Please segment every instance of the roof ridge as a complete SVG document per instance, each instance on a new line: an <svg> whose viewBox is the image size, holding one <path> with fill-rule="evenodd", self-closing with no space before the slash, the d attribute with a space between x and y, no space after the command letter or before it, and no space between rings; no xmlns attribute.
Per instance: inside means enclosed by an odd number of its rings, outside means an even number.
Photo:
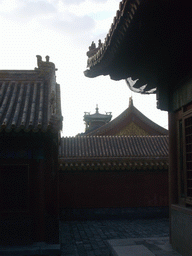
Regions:
<svg viewBox="0 0 192 256"><path fill-rule="evenodd" d="M116 137L114 138L118 137L116 138L121 137L169 137L169 135L164 134L162 135L88 135L90 136L85 135L71 136L62 136L61 139L74 138L90 138L95 137L99 138L106 137L112 138Z"/></svg>

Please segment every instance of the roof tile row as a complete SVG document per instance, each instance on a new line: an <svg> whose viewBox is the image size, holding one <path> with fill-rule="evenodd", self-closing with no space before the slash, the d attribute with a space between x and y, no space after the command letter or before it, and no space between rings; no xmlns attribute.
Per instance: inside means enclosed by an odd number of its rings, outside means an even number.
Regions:
<svg viewBox="0 0 192 256"><path fill-rule="evenodd" d="M50 108L49 100L49 91L48 84L43 81L13 81L0 81L0 131L4 130L7 132L14 131L18 132L23 129L26 132L31 131L35 132L40 131L46 132L47 130L52 129L51 119L52 115ZM56 86L56 93L57 97L56 104L60 104L57 99L60 98L60 88L58 84ZM57 105L56 108L58 110L61 108ZM57 113L59 118L62 113Z"/></svg>
<svg viewBox="0 0 192 256"><path fill-rule="evenodd" d="M168 136L79 136L75 137L63 137L61 140L60 150L59 154L59 158L67 159L68 158L89 158L120 157L124 158L139 157L149 158L162 157L168 157Z"/></svg>

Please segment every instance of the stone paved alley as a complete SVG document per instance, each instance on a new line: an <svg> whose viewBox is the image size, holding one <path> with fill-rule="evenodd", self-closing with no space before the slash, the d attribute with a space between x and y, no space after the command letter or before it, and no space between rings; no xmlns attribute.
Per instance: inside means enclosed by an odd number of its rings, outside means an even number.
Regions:
<svg viewBox="0 0 192 256"><path fill-rule="evenodd" d="M70 221L62 221L60 227L61 225L61 234L62 252L62 256L109 256L109 245L106 240L115 239L135 238L158 237L169 237L169 218L158 218L156 219L128 219L94 220ZM166 254L169 255L174 255L172 254Z"/></svg>

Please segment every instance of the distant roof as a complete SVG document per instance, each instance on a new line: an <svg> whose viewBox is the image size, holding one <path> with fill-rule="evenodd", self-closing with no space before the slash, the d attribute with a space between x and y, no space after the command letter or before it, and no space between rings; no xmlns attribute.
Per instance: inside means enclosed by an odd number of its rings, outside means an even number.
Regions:
<svg viewBox="0 0 192 256"><path fill-rule="evenodd" d="M60 169L65 170L93 169L98 168L104 169L109 168L113 165L113 167L117 167L121 169L162 169L167 168L168 164L168 136L78 136L76 137L65 137L61 138L59 153L59 159Z"/></svg>
<svg viewBox="0 0 192 256"><path fill-rule="evenodd" d="M168 130L160 126L152 121L143 114L135 107L134 107L132 98L130 98L129 105L129 107L117 117L110 122L91 132L86 135L91 136L97 136L112 135L116 135L120 133L122 129L123 129L131 123L133 122L146 132L145 136L146 135L168 135ZM128 134L131 135L138 135L136 134Z"/></svg>
<svg viewBox="0 0 192 256"><path fill-rule="evenodd" d="M111 112L107 112L106 114L100 114L99 111L98 105L96 105L96 112L93 114L88 113L90 112L85 112L84 119L84 121L101 121L99 120L108 122L110 121L112 117Z"/></svg>
<svg viewBox="0 0 192 256"><path fill-rule="evenodd" d="M9 132L13 131L16 132L22 131L27 132L31 131L36 132L40 131L45 132L49 131L53 132L57 132L62 129L62 122L60 98L60 85L56 83L55 74L55 65L49 61L49 56L46 57L47 62L43 62L40 56L38 56L38 67L34 70L0 70L0 132L4 131Z"/></svg>

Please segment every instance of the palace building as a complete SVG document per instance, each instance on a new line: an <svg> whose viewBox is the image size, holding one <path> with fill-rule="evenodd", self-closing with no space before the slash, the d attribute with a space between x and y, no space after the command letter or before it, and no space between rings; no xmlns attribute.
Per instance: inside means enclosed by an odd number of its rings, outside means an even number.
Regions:
<svg viewBox="0 0 192 256"><path fill-rule="evenodd" d="M108 34L106 36L104 43L100 42L97 48L93 43L88 52L87 70L83 73L88 77L96 77L100 75L109 75L111 79L116 80L125 79L130 89L136 92L145 94L152 93L156 93L157 97L157 108L168 111L169 115L169 197L170 219L170 241L173 247L184 256L191 256L192 246L192 238L191 234L192 226L192 147L192 73L192 53L191 49L192 41L192 31L191 27L192 21L190 2L185 0L170 1L158 0L124 0L120 2L119 7Z"/></svg>
<svg viewBox="0 0 192 256"><path fill-rule="evenodd" d="M24 255L23 249L27 255L47 254L51 255L60 254L59 233L59 195L58 187L59 183L58 168L58 153L60 133L62 126L62 119L60 99L60 85L56 83L55 70L55 65L49 61L49 57L46 55L46 62L42 61L41 56L37 56L38 66L35 70L1 70L0 73L0 172L0 200L1 204L0 213L1 218L0 223L1 230L0 235L1 255L7 254L11 250L17 252L17 255ZM25 246L19 249L17 245Z"/></svg>

